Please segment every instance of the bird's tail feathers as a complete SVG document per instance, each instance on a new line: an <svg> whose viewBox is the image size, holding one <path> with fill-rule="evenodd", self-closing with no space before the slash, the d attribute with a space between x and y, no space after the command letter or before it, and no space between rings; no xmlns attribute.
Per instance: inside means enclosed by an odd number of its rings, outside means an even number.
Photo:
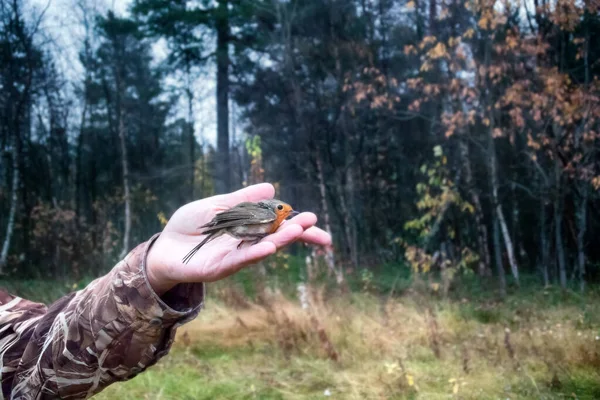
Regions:
<svg viewBox="0 0 600 400"><path fill-rule="evenodd" d="M183 259L183 263L187 264L189 261L196 253L200 248L210 241L222 235L224 231L215 231L217 232L212 232L208 234L206 238L191 250Z"/></svg>

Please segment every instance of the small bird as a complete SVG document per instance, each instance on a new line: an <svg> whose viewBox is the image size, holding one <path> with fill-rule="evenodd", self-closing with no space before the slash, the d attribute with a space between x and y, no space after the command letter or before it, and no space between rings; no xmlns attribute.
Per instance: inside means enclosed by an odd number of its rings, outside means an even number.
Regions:
<svg viewBox="0 0 600 400"><path fill-rule="evenodd" d="M291 216L298 214L289 204L276 199L255 202L243 202L227 210L217 214L212 220L199 228L207 228L201 233L209 235L200 243L196 246L183 258L183 262L187 263L200 248L210 241L224 234L228 234L237 239L242 239L237 248L239 249L244 242L248 241L255 244L268 235L274 233L279 227L284 220Z"/></svg>

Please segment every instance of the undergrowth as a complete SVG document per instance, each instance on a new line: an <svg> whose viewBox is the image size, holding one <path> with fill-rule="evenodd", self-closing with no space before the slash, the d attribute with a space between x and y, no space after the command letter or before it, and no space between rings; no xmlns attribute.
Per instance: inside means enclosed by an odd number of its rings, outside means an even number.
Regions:
<svg viewBox="0 0 600 400"><path fill-rule="evenodd" d="M97 398L184 399L232 398L289 399L335 398L342 399L600 399L600 297L593 291L582 297L548 288L535 293L510 295L503 303L491 296L487 299L477 298L441 299L409 289L400 296L389 297L365 293L340 294L334 291L312 290L310 313L295 300L274 291L259 304L247 300L242 291L218 285L211 292L207 307L196 320L181 328L171 354L152 368L131 381L110 387ZM334 349L337 359L327 348L327 340Z"/></svg>
<svg viewBox="0 0 600 400"><path fill-rule="evenodd" d="M466 276L456 278L445 296L431 288L434 281L415 280L402 265L348 273L348 290L342 293L324 278L310 290L309 308L303 308L298 298L298 284L304 280L302 263L292 257L285 265L266 265L267 279L258 275L256 269L246 269L232 279L208 286L206 309L193 321L180 328L171 353L154 366L130 381L114 384L98 395L98 399L290 399L336 398L345 399L600 399L600 292L597 286L589 285L585 294L553 287L541 287L524 275L520 288L509 282L507 298L501 299L494 280L485 282ZM49 303L65 293L85 286L85 282L2 281L0 285L23 297Z"/></svg>

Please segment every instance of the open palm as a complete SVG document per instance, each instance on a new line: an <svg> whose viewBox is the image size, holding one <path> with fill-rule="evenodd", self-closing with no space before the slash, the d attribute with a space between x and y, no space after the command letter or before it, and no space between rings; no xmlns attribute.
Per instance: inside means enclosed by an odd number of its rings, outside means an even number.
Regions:
<svg viewBox="0 0 600 400"><path fill-rule="evenodd" d="M148 279L155 290L163 293L180 282L213 282L224 278L251 264L255 263L274 253L279 249L297 240L320 245L329 245L332 241L328 234L313 225L318 221L314 213L302 213L283 223L275 233L266 237L260 242L252 246L247 245L237 248L240 240L224 235L204 245L186 265L181 259L202 239L199 227L212 219L216 213L230 208L244 201L254 202L274 198L274 189L272 185L267 183L250 186L232 193L215 196L186 204L176 211L151 249L148 255L147 266Z"/></svg>

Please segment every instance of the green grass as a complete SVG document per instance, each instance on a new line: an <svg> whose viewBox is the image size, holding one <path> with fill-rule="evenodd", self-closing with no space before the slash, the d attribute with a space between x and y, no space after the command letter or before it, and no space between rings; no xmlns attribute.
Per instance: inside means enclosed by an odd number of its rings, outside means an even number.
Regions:
<svg viewBox="0 0 600 400"><path fill-rule="evenodd" d="M600 321L600 289L590 285L585 294L537 285L535 279L523 276L521 288L509 283L507 298L501 300L494 282L462 277L455 282L445 299L418 286L403 267L372 270L373 274L362 275L360 270L348 276L352 293L341 295L326 284L328 289L313 297L315 312L331 343L340 356L338 363L331 360L323 349L323 342L308 316L295 299L295 285L302 277L302 271L292 257L286 266L270 265L267 286L281 288L282 295L274 295L275 314L249 300L257 298L255 291L257 276L252 269L243 271L231 280L211 286L206 310L195 320L181 328L171 353L153 367L129 381L112 384L95 398L104 399L323 399L326 392L339 399L600 399ZM78 284L34 281L1 281L9 291L34 300L50 302L67 292L85 285L83 281ZM231 292L224 290L233 286L244 301L231 301Z"/></svg>
<svg viewBox="0 0 600 400"><path fill-rule="evenodd" d="M257 398L264 399L284 399L299 389L306 394L319 395L334 382L326 373L328 366L326 362L315 360L308 361L301 358L290 360L276 356L277 349L255 349L249 352L247 348L219 348L206 343L186 349L175 349L169 356L147 371L130 381L111 386L99 395L97 399L113 399L117 398L138 399L249 399Z"/></svg>
<svg viewBox="0 0 600 400"><path fill-rule="evenodd" d="M548 289L546 293L513 293L502 304L492 297L439 300L415 293L392 299L386 303L379 297L368 294L337 295L314 302L317 315L340 358L337 363L329 359L305 312L294 302L278 296L275 302L275 316L259 306L233 310L214 298L197 320L182 328L171 353L152 368L130 381L112 385L96 397L102 399L326 399L325 392L339 399L600 399L600 342L595 338L600 332L600 298L594 290L584 296ZM244 323L235 322L238 316Z"/></svg>

